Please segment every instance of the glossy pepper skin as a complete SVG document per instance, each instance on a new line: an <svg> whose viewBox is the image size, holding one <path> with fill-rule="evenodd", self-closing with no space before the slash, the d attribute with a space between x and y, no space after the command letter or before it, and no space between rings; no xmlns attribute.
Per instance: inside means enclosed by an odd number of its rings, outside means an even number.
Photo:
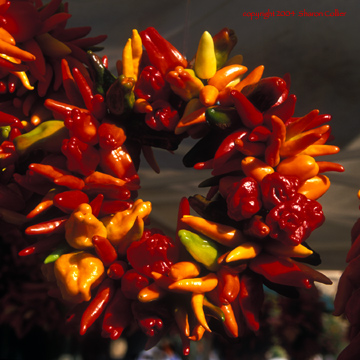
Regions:
<svg viewBox="0 0 360 360"><path fill-rule="evenodd" d="M288 200L273 208L266 217L266 222L270 229L270 236L273 238L286 243L296 245L301 243L307 239L311 232L324 222L324 217L321 205L316 201L308 199L303 194L297 194L292 199Z"/></svg>
<svg viewBox="0 0 360 360"><path fill-rule="evenodd" d="M162 75L166 75L170 70L174 70L176 66L183 66L185 69L187 66L187 61L176 48L161 36L153 27L150 27L145 30L140 32L140 37L149 57L151 63L159 70Z"/></svg>

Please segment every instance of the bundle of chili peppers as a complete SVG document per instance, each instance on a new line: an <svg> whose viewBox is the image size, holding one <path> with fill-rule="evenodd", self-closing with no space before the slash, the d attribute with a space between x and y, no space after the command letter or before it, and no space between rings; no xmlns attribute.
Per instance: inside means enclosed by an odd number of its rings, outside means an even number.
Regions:
<svg viewBox="0 0 360 360"><path fill-rule="evenodd" d="M23 228L30 245L20 251L19 255L44 254L43 272L52 286L50 293L72 305L69 320L79 324L81 334L98 325L103 336L115 339L135 323L149 338L147 347L153 346L169 331L176 331L182 339L184 355L190 352L190 341L200 340L205 332L216 330L235 338L249 331L257 332L264 293L264 285L286 296L296 296L298 289L311 288L315 282L332 283L328 278L310 266L319 264L320 257L306 242L311 233L324 222L322 207L317 201L329 188L331 181L323 174L328 171L344 171L340 164L316 160L317 156L336 154L340 148L326 143L331 139L330 115L321 115L317 109L301 117L294 117L296 97L290 93L290 76L262 78L264 66L253 69L246 77L241 55L229 56L237 41L233 31L225 28L214 36L204 31L195 58L189 61L153 28L133 31L117 64L117 76L107 70L107 58L100 58L91 50L103 37L85 38L85 28L64 29L68 15L66 6L55 0L44 6L40 2L11 0L0 4L0 13L3 19L0 30L1 60L1 90L10 99L0 104L2 124L0 210L2 220ZM182 199L180 203L176 238L172 239L157 229L148 228L152 203L138 199L140 152L155 171L159 172L152 147L175 151L184 138L189 136L199 140L184 158L184 166L212 170L212 177L199 185L210 188L206 196L197 195ZM14 22L18 25L26 33L21 36L10 25ZM23 80L22 85L11 86L14 76ZM45 116L33 110L36 102ZM26 5L25 15L18 10L20 5ZM33 13L37 21L28 21Z"/></svg>
<svg viewBox="0 0 360 360"><path fill-rule="evenodd" d="M351 234L351 246L346 259L348 264L340 278L334 304L334 315L337 316L344 315L349 322L350 326L348 335L350 343L342 352L339 356L339 360L354 359L358 358L360 355L359 342L360 335L359 322L360 317L359 300L359 281L360 247L360 217L352 227ZM358 193L358 197L360 200L360 190Z"/></svg>

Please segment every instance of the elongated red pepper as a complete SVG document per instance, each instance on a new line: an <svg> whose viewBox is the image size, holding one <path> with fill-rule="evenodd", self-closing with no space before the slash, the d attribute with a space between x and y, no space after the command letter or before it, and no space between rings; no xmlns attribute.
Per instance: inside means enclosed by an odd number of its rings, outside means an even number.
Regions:
<svg viewBox="0 0 360 360"><path fill-rule="evenodd" d="M312 285L309 279L303 271L294 263L289 261L285 258L277 257L266 253L262 253L250 261L249 265L250 269L259 274L263 276L272 282L277 284L300 287L305 288L310 288Z"/></svg>
<svg viewBox="0 0 360 360"><path fill-rule="evenodd" d="M99 288L96 295L91 301L89 305L84 312L81 319L80 328L80 335L84 335L91 326L103 312L107 304L111 298L113 294L114 290L114 285L112 279L107 279L102 282Z"/></svg>
<svg viewBox="0 0 360 360"><path fill-rule="evenodd" d="M89 199L87 195L83 192L79 190L69 190L71 191L67 191L56 194L53 199L53 204L61 210L66 213L70 213L77 208L80 204L89 202Z"/></svg>
<svg viewBox="0 0 360 360"><path fill-rule="evenodd" d="M160 71L163 76L167 74L170 70L174 70L178 66L183 66L185 69L187 66L187 61L175 47L161 36L153 27L150 27L145 30L140 32L140 37L149 57L151 63Z"/></svg>
<svg viewBox="0 0 360 360"><path fill-rule="evenodd" d="M64 216L66 217L61 217L40 223L30 226L26 228L25 233L28 235L36 235L55 234L65 232L65 222L67 221L68 217L69 216Z"/></svg>
<svg viewBox="0 0 360 360"><path fill-rule="evenodd" d="M109 266L112 263L117 259L117 253L115 249L107 238L106 238L102 236L96 235L92 237L92 242L95 248L95 250L97 254L103 263L105 267Z"/></svg>
<svg viewBox="0 0 360 360"><path fill-rule="evenodd" d="M253 128L262 124L263 122L263 116L261 112L247 99L245 95L240 92L236 90L232 90L231 95L233 98L235 106L242 121L246 127Z"/></svg>

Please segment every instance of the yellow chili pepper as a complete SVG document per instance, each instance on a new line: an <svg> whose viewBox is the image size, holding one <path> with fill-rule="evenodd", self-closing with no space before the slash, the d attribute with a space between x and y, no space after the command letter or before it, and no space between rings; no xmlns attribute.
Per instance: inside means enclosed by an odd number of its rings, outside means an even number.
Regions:
<svg viewBox="0 0 360 360"><path fill-rule="evenodd" d="M77 303L84 301L89 301L91 298L91 289L97 286L101 282L104 272L104 267L100 259L89 253L83 252L79 252L77 253L71 253L62 255L54 264L54 271L56 279L64 300Z"/></svg>
<svg viewBox="0 0 360 360"><path fill-rule="evenodd" d="M135 82L137 80L139 73L139 69L140 63L142 56L143 51L141 38L137 30L133 28L132 33L131 44L132 50L132 54L133 70Z"/></svg>
<svg viewBox="0 0 360 360"><path fill-rule="evenodd" d="M212 78L208 80L208 85L211 85L218 89L219 91L232 84L234 84L234 81L240 81L240 76L244 74L247 70L248 69L244 66L236 64L232 65L229 65L222 68L218 70Z"/></svg>
<svg viewBox="0 0 360 360"><path fill-rule="evenodd" d="M198 276L200 273L200 266L198 263L194 262L186 261L181 261L183 262L179 262L172 265L169 272L169 276L172 280L177 281L188 278L192 278Z"/></svg>
<svg viewBox="0 0 360 360"><path fill-rule="evenodd" d="M208 79L214 76L217 69L217 65L215 52L214 43L213 39L209 32L205 31L200 39L196 55L194 67L195 72L197 76L201 79Z"/></svg>
<svg viewBox="0 0 360 360"><path fill-rule="evenodd" d="M134 68L132 52L132 42L131 38L129 38L126 43L123 50L122 57L122 67L123 75L125 75L125 77L130 77L134 78Z"/></svg>
<svg viewBox="0 0 360 360"><path fill-rule="evenodd" d="M236 65L241 65L243 62L243 56L241 54L237 54L228 59L223 66Z"/></svg>
<svg viewBox="0 0 360 360"><path fill-rule="evenodd" d="M173 283L168 286L169 289L172 290L189 292L198 293L203 293L211 291L218 285L218 279L215 273L209 273L209 274L199 278L193 278L183 279Z"/></svg>
<svg viewBox="0 0 360 360"><path fill-rule="evenodd" d="M274 169L270 166L268 165L264 162L254 157L248 157L244 158L241 163L242 169L246 176L249 176L255 179L256 181L261 182L261 181L265 176L274 172Z"/></svg>
<svg viewBox="0 0 360 360"><path fill-rule="evenodd" d="M245 86L250 85L257 84L255 83L259 82L263 74L264 69L264 65L260 65L249 73L245 78L241 80L239 84L235 85L234 89L241 91Z"/></svg>
<svg viewBox="0 0 360 360"><path fill-rule="evenodd" d="M324 175L318 175L308 179L300 185L298 192L304 195L308 198L312 200L316 200L326 193L330 186L330 181L328 177Z"/></svg>
<svg viewBox="0 0 360 360"><path fill-rule="evenodd" d="M141 302L145 303L160 299L162 297L166 294L166 292L163 288L159 287L156 283L153 283L140 290L138 294L138 300Z"/></svg>
<svg viewBox="0 0 360 360"><path fill-rule="evenodd" d="M253 242L248 242L241 245L230 251L226 257L226 261L227 263L236 261L241 260L248 260L254 258L261 252L262 248L262 246L257 243Z"/></svg>
<svg viewBox="0 0 360 360"><path fill-rule="evenodd" d="M210 221L203 218L189 215L186 215L181 218L182 222L188 225L198 232L199 232L205 235L219 243L226 246L233 247L237 246L246 241L241 231L230 226L225 225Z"/></svg>
<svg viewBox="0 0 360 360"><path fill-rule="evenodd" d="M203 307L204 295L203 293L193 293L192 295L191 304L194 314L196 318L203 327L209 332L211 332L211 330L208 325L206 319Z"/></svg>
<svg viewBox="0 0 360 360"><path fill-rule="evenodd" d="M219 94L219 90L214 86L210 85L205 85L200 91L199 95L199 99L203 105L208 107L214 105L216 102Z"/></svg>
<svg viewBox="0 0 360 360"><path fill-rule="evenodd" d="M142 220L150 214L152 207L150 202L145 202L141 199L137 199L131 208L117 213L115 215L107 217L102 220L106 227L107 233L107 237L114 246L118 246L133 226L137 218Z"/></svg>
<svg viewBox="0 0 360 360"><path fill-rule="evenodd" d="M88 204L84 203L79 205L77 209L75 209L68 219L65 224L65 238L69 245L77 249L83 249L93 247L92 238L95 234L103 237L107 237L107 232L105 227L102 222L95 217L92 213L92 207Z"/></svg>
<svg viewBox="0 0 360 360"><path fill-rule="evenodd" d="M18 78L19 78L25 88L29 90L33 90L34 88L30 83L30 82L25 71L10 71L10 73L11 73Z"/></svg>
<svg viewBox="0 0 360 360"><path fill-rule="evenodd" d="M314 158L308 155L299 154L299 155L287 158L280 162L276 169L276 171L283 175L292 176L297 176L300 181L304 181L317 175L319 170L319 167Z"/></svg>
<svg viewBox="0 0 360 360"><path fill-rule="evenodd" d="M273 255L287 257L295 257L304 258L309 256L314 253L313 252L313 251L301 244L295 245L296 246L291 246L287 244L285 244L279 241L272 240L271 242L266 242L263 249L267 252Z"/></svg>

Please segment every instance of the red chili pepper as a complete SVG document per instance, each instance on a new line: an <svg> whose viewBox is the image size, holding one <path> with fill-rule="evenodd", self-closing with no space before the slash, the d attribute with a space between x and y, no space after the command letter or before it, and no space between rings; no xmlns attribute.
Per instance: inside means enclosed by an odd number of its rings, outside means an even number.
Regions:
<svg viewBox="0 0 360 360"><path fill-rule="evenodd" d="M111 214L129 209L132 205L133 203L132 201L114 200L106 200L102 202L100 213L102 217L103 216Z"/></svg>
<svg viewBox="0 0 360 360"><path fill-rule="evenodd" d="M39 241L34 244L27 247L20 251L18 255L21 256L26 256L35 254L40 253L47 253L54 249L58 243L59 243L63 240L63 236L50 236Z"/></svg>
<svg viewBox="0 0 360 360"><path fill-rule="evenodd" d="M70 188L70 189L79 190L83 189L85 186L85 184L83 180L76 177L72 175L64 175L55 179L54 180L54 184L61 186L64 186Z"/></svg>
<svg viewBox="0 0 360 360"><path fill-rule="evenodd" d="M240 280L240 288L239 299L240 307L244 316L246 323L251 330L255 332L259 330L260 326L259 321L259 316L260 312L264 299L264 292L262 282L260 277L252 276L246 274L242 274Z"/></svg>
<svg viewBox="0 0 360 360"><path fill-rule="evenodd" d="M252 129L262 124L263 122L263 116L260 110L259 110L248 100L244 94L236 90L232 90L231 93L232 98L233 98L236 109L244 125L249 128Z"/></svg>
<svg viewBox="0 0 360 360"><path fill-rule="evenodd" d="M107 275L111 278L115 280L122 278L128 267L127 263L126 263L123 261L119 260L112 263L109 267L107 271Z"/></svg>
<svg viewBox="0 0 360 360"><path fill-rule="evenodd" d="M164 79L159 70L158 70L153 66L146 66L142 71L138 80L135 85L134 92L137 98L145 99L149 103L153 102L158 99L168 99L169 88L166 84Z"/></svg>
<svg viewBox="0 0 360 360"><path fill-rule="evenodd" d="M131 304L132 301L125 297L121 289L119 287L116 291L114 296L106 308L102 325L102 336L109 337L113 340L118 339L121 335L125 328L130 325L133 317L132 313Z"/></svg>
<svg viewBox="0 0 360 360"><path fill-rule="evenodd" d="M132 305L133 314L141 329L147 336L152 337L159 333L159 332L163 327L163 321L157 313L157 309L155 309L148 304L144 304L140 302L133 302Z"/></svg>
<svg viewBox="0 0 360 360"><path fill-rule="evenodd" d="M125 296L129 299L131 299L136 300L138 297L138 293L144 288L149 285L149 279L145 276L139 273L134 269L129 269L131 270L126 271L124 275L122 276L121 285L121 290Z"/></svg>
<svg viewBox="0 0 360 360"><path fill-rule="evenodd" d="M117 259L117 253L115 249L107 238L97 235L96 235L92 237L92 242L94 246L96 252L100 259L103 263L105 267L107 267Z"/></svg>
<svg viewBox="0 0 360 360"><path fill-rule="evenodd" d="M277 284L290 286L295 287L310 288L312 285L308 278L294 262L289 261L285 258L277 257L263 252L249 262L249 268L253 271L263 276L267 279L273 283Z"/></svg>
<svg viewBox="0 0 360 360"><path fill-rule="evenodd" d="M157 233L155 229L150 230L145 230L141 239L131 243L127 250L127 258L133 268L151 278L151 272L156 272L162 274L168 273L172 264L177 260L178 250L174 245L173 241L167 236Z"/></svg>
<svg viewBox="0 0 360 360"><path fill-rule="evenodd" d="M103 194L99 194L88 204L91 206L92 210L92 214L96 217L100 216L99 215L102 204L104 197L104 195Z"/></svg>
<svg viewBox="0 0 360 360"><path fill-rule="evenodd" d="M179 116L178 112L174 109L172 107L167 101L160 99L155 101L152 105L153 111L146 114L145 119L146 124L151 128L158 131L164 130L169 132L173 132L179 120Z"/></svg>
<svg viewBox="0 0 360 360"><path fill-rule="evenodd" d="M263 78L257 83L253 85L249 85L243 88L242 92L247 98L260 112L264 112L268 110L273 106L277 106L283 103L286 99L288 95L288 85L284 79L277 77L269 77L267 78Z"/></svg>
<svg viewBox="0 0 360 360"><path fill-rule="evenodd" d="M60 193L55 195L53 199L53 204L61 210L66 213L70 213L74 211L80 204L89 202L89 199L87 195L83 192L79 190L72 190L63 192Z"/></svg>
<svg viewBox="0 0 360 360"><path fill-rule="evenodd" d="M75 137L71 137L70 139L64 139L62 145L61 150L63 154L67 157L67 166L70 171L76 172L86 176L94 172L98 165L100 161L100 156L97 150L92 146L79 140L79 139Z"/></svg>
<svg viewBox="0 0 360 360"><path fill-rule="evenodd" d="M105 279L101 284L95 296L91 301L89 305L84 312L81 319L80 328L80 335L84 335L86 332L97 319L101 315L105 309L107 304L113 295L114 289L114 285L112 279Z"/></svg>
<svg viewBox="0 0 360 360"><path fill-rule="evenodd" d="M258 212L259 212L262 206L260 194L260 189L258 184L253 178L249 177L245 177L239 181L234 183L226 190L227 212L229 217L234 220L239 221L251 217ZM220 193L224 196L225 192L220 189Z"/></svg>
<svg viewBox="0 0 360 360"><path fill-rule="evenodd" d="M125 142L126 138L125 134L123 129L113 124L103 123L99 126L98 130L99 142L100 147L106 150L115 150Z"/></svg>
<svg viewBox="0 0 360 360"><path fill-rule="evenodd" d="M294 176L287 176L274 172L274 173L266 175L263 179L260 184L261 192L262 199L264 207L269 210L278 205L292 198L296 195L300 185L299 179Z"/></svg>
<svg viewBox="0 0 360 360"><path fill-rule="evenodd" d="M40 223L30 226L24 230L27 235L34 235L55 234L65 232L65 222L67 221L68 217L69 216L64 216L66 217L61 217Z"/></svg>
<svg viewBox="0 0 360 360"><path fill-rule="evenodd" d="M97 130L99 126L98 120L90 114L84 112L77 108L74 108L69 115L69 112L64 121L65 126L70 130L70 135L75 137L79 139L79 140L83 142L91 145L95 145L98 141L98 137Z"/></svg>
<svg viewBox="0 0 360 360"><path fill-rule="evenodd" d="M291 199L281 203L271 210L266 217L266 223L270 229L270 237L291 245L297 245L306 240L314 229L320 226L325 220L321 205L317 201L309 199L305 196L301 194L297 194L291 198Z"/></svg>
<svg viewBox="0 0 360 360"><path fill-rule="evenodd" d="M267 124L271 122L271 118L274 114L275 115L281 119L285 120L290 119L293 115L295 111L296 100L297 100L295 95L291 94L287 98L284 102L276 106L274 106L269 109L263 114L264 118L264 123Z"/></svg>
<svg viewBox="0 0 360 360"><path fill-rule="evenodd" d="M140 32L141 39L144 46L147 52L150 62L160 71L163 76L167 74L170 70L174 70L176 66L183 66L185 69L187 66L187 61L175 47L161 36L153 27L149 27L145 30Z"/></svg>
<svg viewBox="0 0 360 360"><path fill-rule="evenodd" d="M222 267L217 273L219 281L219 299L221 303L226 304L233 302L239 294L240 290L240 283L239 276L238 272L233 270L229 268Z"/></svg>
<svg viewBox="0 0 360 360"><path fill-rule="evenodd" d="M3 169L16 162L18 158L18 154L17 153L14 145L13 142L4 140L0 146L0 160L1 168L3 168Z"/></svg>

